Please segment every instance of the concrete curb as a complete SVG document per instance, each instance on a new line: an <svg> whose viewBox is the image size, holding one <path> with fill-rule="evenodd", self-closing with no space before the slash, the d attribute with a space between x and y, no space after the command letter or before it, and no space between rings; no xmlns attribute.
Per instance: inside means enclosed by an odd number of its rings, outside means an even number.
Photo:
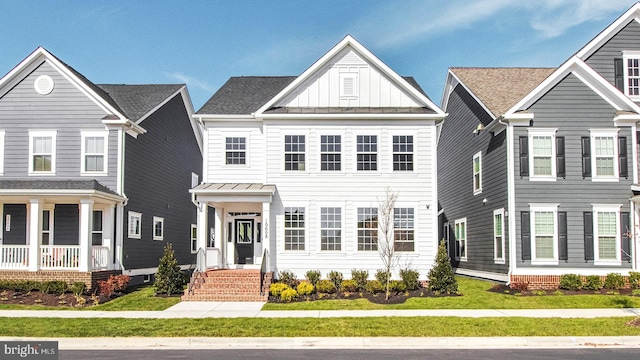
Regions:
<svg viewBox="0 0 640 360"><path fill-rule="evenodd" d="M176 338L145 338L139 337L115 338L37 338L15 337L0 337L0 341L58 341L60 350L124 350L192 349L514 349L529 348L533 349L576 348L640 348L640 337L630 336L598 337L444 337L424 338L416 337L336 337L254 338L210 338L198 337Z"/></svg>

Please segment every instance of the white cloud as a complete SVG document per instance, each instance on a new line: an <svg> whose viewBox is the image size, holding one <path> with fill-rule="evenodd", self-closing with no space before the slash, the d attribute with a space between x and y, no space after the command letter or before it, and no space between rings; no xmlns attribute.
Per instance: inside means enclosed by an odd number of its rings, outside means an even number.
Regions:
<svg viewBox="0 0 640 360"><path fill-rule="evenodd" d="M215 89L213 86L205 82L199 80L193 77L180 73L169 73L165 75L170 78L186 84L190 88L196 88L212 93Z"/></svg>

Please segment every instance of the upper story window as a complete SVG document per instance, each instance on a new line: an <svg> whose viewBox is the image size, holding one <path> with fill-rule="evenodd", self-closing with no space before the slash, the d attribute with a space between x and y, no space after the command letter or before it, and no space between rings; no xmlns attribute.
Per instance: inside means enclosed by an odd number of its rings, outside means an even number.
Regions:
<svg viewBox="0 0 640 360"><path fill-rule="evenodd" d="M29 146L29 174L55 174L56 150L56 131L29 131Z"/></svg>
<svg viewBox="0 0 640 360"><path fill-rule="evenodd" d="M104 131L88 131L86 132L82 132L81 139L82 137L82 145L81 149L82 153L81 159L82 157L81 171L82 173L101 174L107 174L107 154L108 132Z"/></svg>
<svg viewBox="0 0 640 360"><path fill-rule="evenodd" d="M153 240L163 240L164 236L164 218L160 217L155 217L154 215L153 220Z"/></svg>
<svg viewBox="0 0 640 360"><path fill-rule="evenodd" d="M414 241L414 208L394 208L394 251L414 251L415 246Z"/></svg>
<svg viewBox="0 0 640 360"><path fill-rule="evenodd" d="M530 180L550 180L555 181L557 175L556 170L557 161L556 160L556 133L557 129L528 129L528 159L523 159L521 151L521 161L528 161L528 170L530 170ZM521 140L521 146L524 145Z"/></svg>
<svg viewBox="0 0 640 360"><path fill-rule="evenodd" d="M414 149L413 142L413 136L409 135L403 135L399 136L393 136L393 171L413 171L413 153Z"/></svg>
<svg viewBox="0 0 640 360"><path fill-rule="evenodd" d="M358 77L357 73L340 73L340 97L345 97L354 98L358 96Z"/></svg>
<svg viewBox="0 0 640 360"><path fill-rule="evenodd" d="M285 250L298 250L305 251L305 207L285 207L284 216L284 228L285 232L284 247Z"/></svg>
<svg viewBox="0 0 640 360"><path fill-rule="evenodd" d="M321 135L321 171L341 171L341 135Z"/></svg>
<svg viewBox="0 0 640 360"><path fill-rule="evenodd" d="M141 239L141 220L142 214L137 212L129 211L128 214L128 237L130 238Z"/></svg>
<svg viewBox="0 0 640 360"><path fill-rule="evenodd" d="M482 156L481 152L479 152L473 156L473 193L474 195L478 194L482 192Z"/></svg>
<svg viewBox="0 0 640 360"><path fill-rule="evenodd" d="M285 171L305 171L305 135L285 135Z"/></svg>
<svg viewBox="0 0 640 360"><path fill-rule="evenodd" d="M591 163L592 173L591 175L593 180L610 180L614 181L618 180L619 171L618 152L618 146L615 145L618 141L618 129L593 129L590 131ZM624 142L626 148L626 138Z"/></svg>
<svg viewBox="0 0 640 360"><path fill-rule="evenodd" d="M341 208L331 207L321 207L321 251L341 251L341 229L342 225Z"/></svg>
<svg viewBox="0 0 640 360"><path fill-rule="evenodd" d="M357 208L357 231L358 251L378 251L378 221L377 208L366 208Z"/></svg>
<svg viewBox="0 0 640 360"><path fill-rule="evenodd" d="M640 97L640 51L623 51L623 59L614 59L615 69L615 85L628 96L632 98L636 98Z"/></svg>
<svg viewBox="0 0 640 360"><path fill-rule="evenodd" d="M377 135L357 135L357 171L377 171Z"/></svg>
<svg viewBox="0 0 640 360"><path fill-rule="evenodd" d="M242 165L246 164L246 137L226 137L226 151L225 156L227 165Z"/></svg>

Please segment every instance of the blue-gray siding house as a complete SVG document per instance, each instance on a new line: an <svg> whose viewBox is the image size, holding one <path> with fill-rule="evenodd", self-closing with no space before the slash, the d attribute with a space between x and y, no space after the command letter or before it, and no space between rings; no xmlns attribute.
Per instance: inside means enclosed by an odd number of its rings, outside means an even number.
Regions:
<svg viewBox="0 0 640 360"><path fill-rule="evenodd" d="M201 175L201 130L191 116L193 111L185 85L96 85L43 48L38 48L0 80L0 219L2 226L0 237L0 278L48 279L55 278L68 281L83 281L90 285L111 274L120 272L134 276L134 281L148 279L155 271L165 245L172 242L180 265L188 266L194 262L192 247L196 221L196 208L188 191L199 182Z"/></svg>

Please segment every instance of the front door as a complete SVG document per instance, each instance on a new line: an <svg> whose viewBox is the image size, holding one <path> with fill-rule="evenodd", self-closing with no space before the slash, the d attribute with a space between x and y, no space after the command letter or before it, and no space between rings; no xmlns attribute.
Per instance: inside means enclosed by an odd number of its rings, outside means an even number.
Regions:
<svg viewBox="0 0 640 360"><path fill-rule="evenodd" d="M235 234L236 262L238 264L253 264L254 248L253 249L254 227L254 221L251 219L247 220L243 219L239 219L235 221L236 229Z"/></svg>

